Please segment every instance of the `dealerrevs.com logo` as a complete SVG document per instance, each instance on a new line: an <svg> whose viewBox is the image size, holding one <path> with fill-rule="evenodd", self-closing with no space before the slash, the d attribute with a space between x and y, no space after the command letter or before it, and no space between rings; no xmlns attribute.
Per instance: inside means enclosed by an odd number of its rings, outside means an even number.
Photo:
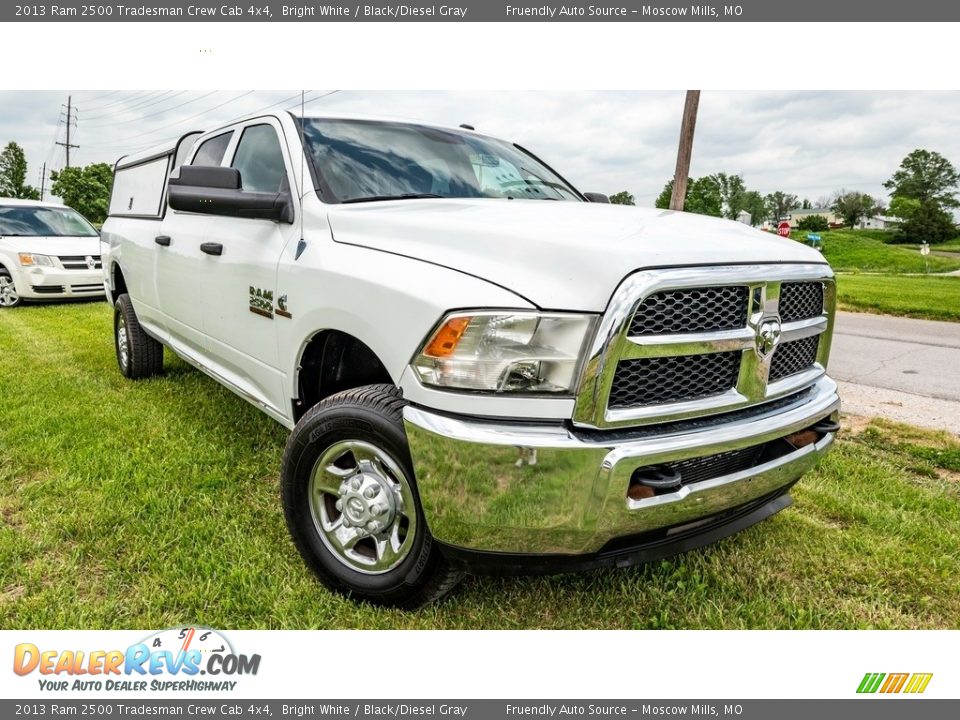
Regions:
<svg viewBox="0 0 960 720"><path fill-rule="evenodd" d="M106 691L110 692L175 691L233 691L237 685L236 677L257 675L261 660L260 654L238 654L223 634L210 628L186 627L161 631L122 650L46 649L30 643L22 643L15 646L13 669L16 674L24 677L36 674L41 691Z"/></svg>

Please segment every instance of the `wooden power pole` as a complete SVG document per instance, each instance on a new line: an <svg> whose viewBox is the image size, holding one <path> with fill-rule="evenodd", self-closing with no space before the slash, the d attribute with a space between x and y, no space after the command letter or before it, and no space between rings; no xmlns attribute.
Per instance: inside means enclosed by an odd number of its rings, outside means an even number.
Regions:
<svg viewBox="0 0 960 720"><path fill-rule="evenodd" d="M682 211L684 207L691 160L693 142L700 95L700 90L687 90L680 134L678 153L673 188L669 209Z"/></svg>

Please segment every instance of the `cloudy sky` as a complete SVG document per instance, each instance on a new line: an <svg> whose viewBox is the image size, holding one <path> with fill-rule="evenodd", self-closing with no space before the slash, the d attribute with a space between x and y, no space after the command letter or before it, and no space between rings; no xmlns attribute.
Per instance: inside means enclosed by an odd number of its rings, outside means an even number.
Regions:
<svg viewBox="0 0 960 720"><path fill-rule="evenodd" d="M960 117L960 92L703 92L701 99L691 174L697 176L722 171L743 176L748 187L766 193L780 189L814 201L843 187L886 199L883 185L907 153L918 147L936 150L960 166L960 139L956 118ZM467 122L482 131L521 143L546 160L582 190L610 193L625 189L636 195L638 205L651 205L673 172L684 92L452 92L348 91L312 90L307 93L307 111L343 111L418 119L454 125ZM283 91L0 91L0 146L14 140L26 149L31 184L38 184L42 163L55 170L64 166L64 149L53 143L64 140L65 103L71 94L77 112L71 142L81 146L72 152L71 163L113 162L121 155L156 145L190 130L202 129L260 109L298 109L300 90Z"/></svg>

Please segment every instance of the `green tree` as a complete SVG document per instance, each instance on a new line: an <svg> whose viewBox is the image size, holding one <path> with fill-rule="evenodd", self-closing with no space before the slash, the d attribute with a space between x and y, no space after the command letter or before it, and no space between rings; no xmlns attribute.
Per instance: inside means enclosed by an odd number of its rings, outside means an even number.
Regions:
<svg viewBox="0 0 960 720"><path fill-rule="evenodd" d="M722 200L723 216L734 221L744 209L744 197L747 192L743 178L739 175L729 175L721 172L713 176L718 184Z"/></svg>
<svg viewBox="0 0 960 720"><path fill-rule="evenodd" d="M107 163L96 163L81 167L71 167L51 173L52 184L51 189L53 193L61 198L65 204L76 210L93 223L101 223L106 219L112 183L112 169Z"/></svg>
<svg viewBox="0 0 960 720"><path fill-rule="evenodd" d="M633 195L625 190L612 194L609 198L611 204L627 205L631 206L635 205L635 199Z"/></svg>
<svg viewBox="0 0 960 720"><path fill-rule="evenodd" d="M926 242L932 244L946 242L956 238L958 234L957 227L950 213L938 207L933 203L919 203L907 219L900 225L893 241L899 243L919 243Z"/></svg>
<svg viewBox="0 0 960 720"><path fill-rule="evenodd" d="M718 217L722 216L723 202L720 186L715 176L706 176L696 179L688 179L684 208L686 212L708 215ZM669 207L673 189L673 180L667 183L655 202L655 207L665 209Z"/></svg>
<svg viewBox="0 0 960 720"><path fill-rule="evenodd" d="M790 211L797 206L797 196L779 191L766 195L768 216L771 220L775 224L788 215Z"/></svg>
<svg viewBox="0 0 960 720"><path fill-rule="evenodd" d="M960 204L956 198L956 189L960 181L960 173L946 158L936 152L918 149L912 152L901 162L900 167L889 180L884 183L884 187L891 191L892 197L905 197L917 200L922 204L932 204L942 209L959 208Z"/></svg>
<svg viewBox="0 0 960 720"><path fill-rule="evenodd" d="M837 215L843 219L845 225L853 229L862 218L870 216L876 212L878 205L876 200L867 194L840 190L836 195L831 208Z"/></svg>
<svg viewBox="0 0 960 720"><path fill-rule="evenodd" d="M829 223L827 218L821 215L811 215L800 219L797 225L798 229L803 231L818 232L829 230Z"/></svg>
<svg viewBox="0 0 960 720"><path fill-rule="evenodd" d="M808 198L804 198L801 204L801 208L804 209L811 209L814 207L813 206L811 202Z"/></svg>
<svg viewBox="0 0 960 720"><path fill-rule="evenodd" d="M918 149L912 152L901 162L900 167L884 185L891 193L890 212L904 220L895 237L895 242L919 242L938 243L953 239L958 232L949 210L960 207L955 193L960 182L960 173L946 158L936 152Z"/></svg>
<svg viewBox="0 0 960 720"><path fill-rule="evenodd" d="M761 193L754 191L746 191L742 197L742 209L751 215L751 225L758 226L769 217L770 213L767 202Z"/></svg>
<svg viewBox="0 0 960 720"><path fill-rule="evenodd" d="M40 200L39 191L33 186L26 184L27 170L27 163L23 149L15 142L9 142L0 154L0 197Z"/></svg>

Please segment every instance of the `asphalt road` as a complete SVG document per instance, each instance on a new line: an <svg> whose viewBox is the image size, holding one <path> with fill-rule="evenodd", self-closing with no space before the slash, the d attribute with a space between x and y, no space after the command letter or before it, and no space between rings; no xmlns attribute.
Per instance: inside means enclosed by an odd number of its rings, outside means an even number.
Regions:
<svg viewBox="0 0 960 720"><path fill-rule="evenodd" d="M837 318L829 368L830 375L840 381L845 411L859 415L881 415L894 420L960 433L960 323L939 322L866 314L840 312Z"/></svg>

